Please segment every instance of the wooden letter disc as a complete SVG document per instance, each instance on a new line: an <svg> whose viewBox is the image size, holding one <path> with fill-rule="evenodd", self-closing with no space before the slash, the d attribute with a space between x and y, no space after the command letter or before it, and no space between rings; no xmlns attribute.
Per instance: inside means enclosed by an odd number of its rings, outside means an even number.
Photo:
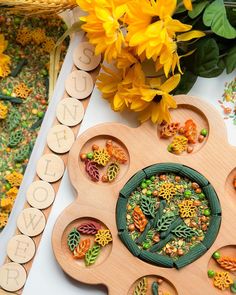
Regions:
<svg viewBox="0 0 236 295"><path fill-rule="evenodd" d="M74 70L76 71L71 72L66 80L65 84L65 88L68 94L73 97L79 99L84 99L90 95L93 89L94 84L91 75L84 71L78 70Z"/></svg>
<svg viewBox="0 0 236 295"><path fill-rule="evenodd" d="M34 181L29 187L26 194L28 203L33 207L39 209L44 209L49 207L53 202L55 197L55 193L53 188L48 182L44 181Z"/></svg>
<svg viewBox="0 0 236 295"><path fill-rule="evenodd" d="M101 60L101 55L95 55L94 50L94 46L88 42L81 42L77 47L74 52L73 57L74 62L76 66L77 67L82 70L87 71L91 71L95 69L100 64Z"/></svg>
<svg viewBox="0 0 236 295"><path fill-rule="evenodd" d="M44 230L46 223L46 219L43 213L39 210L35 208L27 208L22 211L18 217L17 222L17 226L21 233L22 233L31 237L37 236L38 235Z"/></svg>
<svg viewBox="0 0 236 295"><path fill-rule="evenodd" d="M23 287L26 281L26 272L24 268L24 267L19 264L14 262L9 262L11 263L4 264L0 269L0 287L7 291L11 292L15 292Z"/></svg>
<svg viewBox="0 0 236 295"><path fill-rule="evenodd" d="M63 175L64 171L64 163L62 159L58 156L53 154L44 154L39 160L37 164L36 171L39 177L43 180L52 183L50 182L55 182L59 180Z"/></svg>
<svg viewBox="0 0 236 295"><path fill-rule="evenodd" d="M49 147L53 152L63 154L61 153L65 153L69 151L71 147L74 142L75 138L73 131L68 127L64 125L54 125L50 130L47 137L47 143Z"/></svg>
<svg viewBox="0 0 236 295"><path fill-rule="evenodd" d="M78 100L77 99L68 97L60 101L60 102L57 107L56 115L59 122L69 127L78 125L82 120L84 115L84 108L82 103Z"/></svg>
<svg viewBox="0 0 236 295"><path fill-rule="evenodd" d="M8 243L7 248L7 254L10 259L14 262L19 263L26 263L32 259L34 255L36 250L34 241L29 237L25 235L16 235L11 238Z"/></svg>

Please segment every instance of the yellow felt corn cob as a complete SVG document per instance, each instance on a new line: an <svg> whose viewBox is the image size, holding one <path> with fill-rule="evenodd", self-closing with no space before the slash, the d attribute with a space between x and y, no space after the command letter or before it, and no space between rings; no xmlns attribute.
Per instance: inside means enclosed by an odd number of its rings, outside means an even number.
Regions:
<svg viewBox="0 0 236 295"><path fill-rule="evenodd" d="M43 14L58 13L68 9L73 9L76 5L77 7L76 0L0 0L0 5L10 7L8 8L14 12L28 14L30 15Z"/></svg>

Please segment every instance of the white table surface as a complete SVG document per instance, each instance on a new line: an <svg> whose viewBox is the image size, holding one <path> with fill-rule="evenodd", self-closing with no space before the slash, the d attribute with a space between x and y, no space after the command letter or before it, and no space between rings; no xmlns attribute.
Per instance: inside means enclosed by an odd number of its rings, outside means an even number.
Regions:
<svg viewBox="0 0 236 295"><path fill-rule="evenodd" d="M64 176L54 204L36 256L23 293L25 295L58 294L77 295L94 294L98 295L107 293L105 288L99 288L82 284L74 281L64 274L54 258L51 243L51 237L53 226L57 218L64 208L74 201L75 195L66 172ZM105 122L120 122L133 127L137 126L137 122L135 121L134 117L127 114L114 113L110 108L107 102L101 98L99 91L96 88L93 93L85 116L81 128L80 133L97 124ZM223 119L222 110L218 104L216 99L220 99L224 89L224 85L226 81L230 81L236 74L235 72L229 76L224 74L217 78L211 79L205 79L199 78L193 89L191 90L190 94L200 97L217 108L222 115L222 121ZM229 143L236 146L236 127L231 120L226 121Z"/></svg>
<svg viewBox="0 0 236 295"><path fill-rule="evenodd" d="M51 244L51 236L54 224L57 218L66 207L73 202L76 196L69 180L67 170L63 178L47 223L45 230L30 272L23 293L25 295L52 295L65 295L107 294L106 288L90 286L82 284L71 279L61 270L54 257ZM80 130L80 134L89 128L97 124L107 122L118 122L126 124L132 127L139 125L133 115L129 113L122 114L113 112L107 102L101 98L99 91L95 87ZM200 97L217 108L222 115L223 120L222 110L217 102L220 99L224 89L224 85L226 81L231 81L236 75L236 71L230 75L222 74L220 77L212 79L205 79L199 78L189 94ZM231 120L226 121L229 143L236 146L236 127Z"/></svg>

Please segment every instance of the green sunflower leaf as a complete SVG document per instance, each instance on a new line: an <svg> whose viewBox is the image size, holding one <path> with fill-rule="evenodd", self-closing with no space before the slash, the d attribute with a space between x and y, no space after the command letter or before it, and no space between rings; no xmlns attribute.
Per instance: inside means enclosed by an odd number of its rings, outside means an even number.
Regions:
<svg viewBox="0 0 236 295"><path fill-rule="evenodd" d="M226 11L223 0L214 0L205 10L203 16L203 21L205 25L209 27L210 26L213 32L218 35L227 39L232 39L236 38L236 32L235 28L231 25L227 17Z"/></svg>

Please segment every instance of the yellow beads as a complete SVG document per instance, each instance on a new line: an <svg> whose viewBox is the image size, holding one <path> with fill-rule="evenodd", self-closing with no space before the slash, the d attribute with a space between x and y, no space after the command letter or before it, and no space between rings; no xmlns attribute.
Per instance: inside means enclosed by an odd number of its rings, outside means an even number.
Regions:
<svg viewBox="0 0 236 295"><path fill-rule="evenodd" d="M163 183L160 187L159 196L164 199L168 202L176 195L176 191L177 191L173 183Z"/></svg>
<svg viewBox="0 0 236 295"><path fill-rule="evenodd" d="M14 171L14 172L6 176L6 180L9 182L12 187L19 187L23 179L23 175L20 173Z"/></svg>
<svg viewBox="0 0 236 295"><path fill-rule="evenodd" d="M93 161L100 165L105 166L106 166L110 159L110 155L108 153L105 149L100 149L102 150L96 150L94 153L93 157Z"/></svg>
<svg viewBox="0 0 236 295"><path fill-rule="evenodd" d="M214 286L221 290L224 290L230 287L231 284L233 284L233 281L228 272L216 272L215 277L214 275L214 280L213 282Z"/></svg>
<svg viewBox="0 0 236 295"><path fill-rule="evenodd" d="M26 99L29 95L32 90L27 87L24 83L22 83L18 84L14 89L14 93L17 95L15 96Z"/></svg>
<svg viewBox="0 0 236 295"><path fill-rule="evenodd" d="M7 106L3 105L5 104L0 103L0 119L5 119L6 118L8 113L8 109Z"/></svg>
<svg viewBox="0 0 236 295"><path fill-rule="evenodd" d="M112 241L112 238L110 230L100 229L95 236L95 242L96 242L103 247L107 245L108 243Z"/></svg>
<svg viewBox="0 0 236 295"><path fill-rule="evenodd" d="M185 200L177 206L179 206L179 211L181 218L188 218L196 216L196 207L193 203L195 202L191 200Z"/></svg>

